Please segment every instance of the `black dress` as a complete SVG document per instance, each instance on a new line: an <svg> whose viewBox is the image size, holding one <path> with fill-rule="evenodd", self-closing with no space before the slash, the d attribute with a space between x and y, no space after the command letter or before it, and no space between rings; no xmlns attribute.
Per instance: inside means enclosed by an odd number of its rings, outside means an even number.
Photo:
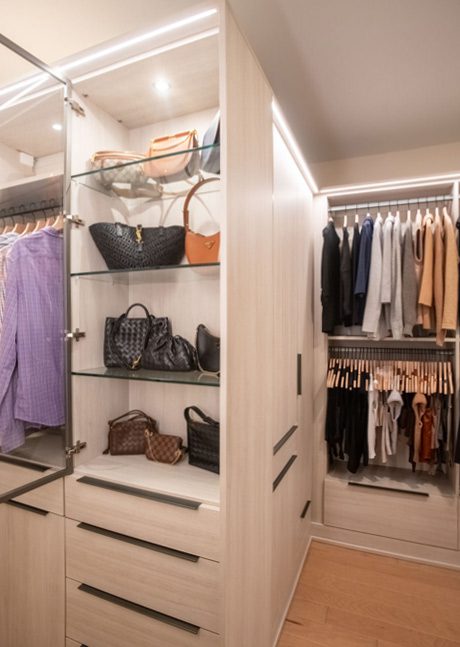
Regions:
<svg viewBox="0 0 460 647"><path fill-rule="evenodd" d="M343 227L343 237L340 262L340 314L341 322L344 326L348 327L352 325L353 304L352 285L352 262L349 241L349 236L347 228Z"/></svg>
<svg viewBox="0 0 460 647"><path fill-rule="evenodd" d="M335 229L333 222L329 222L327 226L323 230L323 244L321 264L321 292L322 314L322 331L325 333L332 333L336 325L340 324L340 239Z"/></svg>

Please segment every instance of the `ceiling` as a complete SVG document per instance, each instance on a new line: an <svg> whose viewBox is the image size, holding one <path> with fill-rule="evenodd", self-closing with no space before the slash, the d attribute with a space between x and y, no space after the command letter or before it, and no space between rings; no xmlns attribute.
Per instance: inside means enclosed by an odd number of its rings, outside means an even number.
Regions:
<svg viewBox="0 0 460 647"><path fill-rule="evenodd" d="M460 0L281 0L229 0L238 22L252 45L308 162L320 162L460 141L460 84L456 78L460 51L460 39L457 32L460 21ZM97 0L41 0L39 4L25 0L0 0L3 33L45 60L53 62L104 41L166 21L172 12L196 11L197 3L190 0ZM13 74L10 67L1 66L0 78Z"/></svg>

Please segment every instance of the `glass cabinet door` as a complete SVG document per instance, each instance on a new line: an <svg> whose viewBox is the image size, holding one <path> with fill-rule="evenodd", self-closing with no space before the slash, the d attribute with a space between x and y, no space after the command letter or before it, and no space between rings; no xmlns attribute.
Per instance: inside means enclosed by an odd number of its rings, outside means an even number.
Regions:
<svg viewBox="0 0 460 647"><path fill-rule="evenodd" d="M69 445L67 369L66 260L63 210L64 204L66 141L66 83L56 78L37 62L0 35L0 468L0 503L59 476L67 467L66 449Z"/></svg>

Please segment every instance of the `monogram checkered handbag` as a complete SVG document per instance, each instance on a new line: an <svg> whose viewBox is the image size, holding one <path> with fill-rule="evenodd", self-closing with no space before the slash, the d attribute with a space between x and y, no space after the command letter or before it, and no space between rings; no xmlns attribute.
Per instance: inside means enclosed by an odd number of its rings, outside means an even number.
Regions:
<svg viewBox="0 0 460 647"><path fill-rule="evenodd" d="M145 452L147 459L156 462L171 464L175 464L181 461L185 454L185 449L182 445L182 438L178 436L156 433L146 429L145 434L146 445Z"/></svg>

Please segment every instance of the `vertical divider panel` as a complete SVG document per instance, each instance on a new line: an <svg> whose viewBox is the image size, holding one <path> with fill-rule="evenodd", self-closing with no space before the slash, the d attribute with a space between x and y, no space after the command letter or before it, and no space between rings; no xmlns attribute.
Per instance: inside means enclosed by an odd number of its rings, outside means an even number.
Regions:
<svg viewBox="0 0 460 647"><path fill-rule="evenodd" d="M272 217L273 161L271 91L253 54L240 32L227 6L222 4L221 50L223 171L226 218L223 224L222 275L222 362L221 405L223 521L224 527L225 647L270 645L271 577L271 548L270 544L272 491L273 403L273 365L271 352L273 345Z"/></svg>

